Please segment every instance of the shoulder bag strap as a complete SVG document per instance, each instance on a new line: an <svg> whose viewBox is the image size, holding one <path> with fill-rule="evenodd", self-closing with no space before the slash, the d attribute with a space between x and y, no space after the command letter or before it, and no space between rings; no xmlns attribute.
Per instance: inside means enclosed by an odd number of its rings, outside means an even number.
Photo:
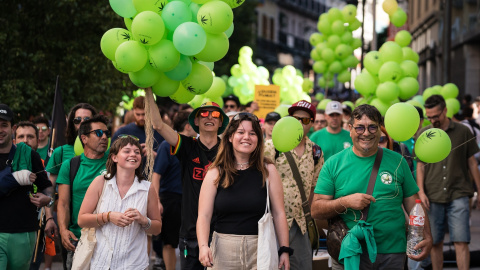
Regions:
<svg viewBox="0 0 480 270"><path fill-rule="evenodd" d="M379 146L377 153L372 170L369 181L366 194L371 195L373 194L373 191L378 173L383 154L383 149ZM367 221L366 220L368 215L370 204L362 210L362 216L361 220Z"/></svg>
<svg viewBox="0 0 480 270"><path fill-rule="evenodd" d="M293 156L291 152L284 152L284 153L291 168L293 176L299 189L302 201L302 205L305 216L306 217L310 215L310 208L308 200L306 196L305 191L302 180Z"/></svg>

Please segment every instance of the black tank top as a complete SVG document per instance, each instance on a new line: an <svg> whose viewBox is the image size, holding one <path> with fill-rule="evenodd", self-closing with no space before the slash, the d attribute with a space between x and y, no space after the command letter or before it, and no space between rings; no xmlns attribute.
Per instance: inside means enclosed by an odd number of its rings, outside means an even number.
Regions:
<svg viewBox="0 0 480 270"><path fill-rule="evenodd" d="M249 168L245 170L239 170L237 175L235 176L233 185L225 189L219 184L214 204L215 215L217 216L215 227L215 231L219 233L242 235L258 235L258 221L264 215L266 206L266 199L267 195L266 186L262 187L262 173L255 168Z"/></svg>

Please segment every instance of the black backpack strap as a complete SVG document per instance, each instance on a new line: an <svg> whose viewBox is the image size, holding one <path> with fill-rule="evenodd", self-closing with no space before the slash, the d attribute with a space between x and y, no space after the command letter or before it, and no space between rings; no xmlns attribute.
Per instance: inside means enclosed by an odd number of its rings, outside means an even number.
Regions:
<svg viewBox="0 0 480 270"><path fill-rule="evenodd" d="M81 161L80 156L76 156L70 159L70 171L69 175L70 183L70 223L73 224L73 216L72 218L73 212L73 198L72 200L73 194L73 185L74 179L78 171L80 164Z"/></svg>
<svg viewBox="0 0 480 270"><path fill-rule="evenodd" d="M317 165L322 155L322 152L321 147L316 144L313 144L312 148L312 152L314 163L314 165Z"/></svg>
<svg viewBox="0 0 480 270"><path fill-rule="evenodd" d="M275 148L275 158L273 162L275 163L277 158L280 156L280 152Z"/></svg>

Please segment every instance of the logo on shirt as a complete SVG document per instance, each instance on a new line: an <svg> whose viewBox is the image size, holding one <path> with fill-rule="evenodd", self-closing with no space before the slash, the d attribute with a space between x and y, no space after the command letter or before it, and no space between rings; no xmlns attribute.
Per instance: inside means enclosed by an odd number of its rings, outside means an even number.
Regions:
<svg viewBox="0 0 480 270"><path fill-rule="evenodd" d="M204 168L198 167L194 167L193 169L193 173L192 177L193 179L203 181L209 166L211 165L211 162L209 162Z"/></svg>
<svg viewBox="0 0 480 270"><path fill-rule="evenodd" d="M382 172L380 175L381 180L384 184L389 185L393 182L393 178L391 174L388 172Z"/></svg>
<svg viewBox="0 0 480 270"><path fill-rule="evenodd" d="M344 149L346 149L350 147L352 145L348 142L344 142L343 145Z"/></svg>
<svg viewBox="0 0 480 270"><path fill-rule="evenodd" d="M196 158L192 160L194 163L200 164L199 157Z"/></svg>

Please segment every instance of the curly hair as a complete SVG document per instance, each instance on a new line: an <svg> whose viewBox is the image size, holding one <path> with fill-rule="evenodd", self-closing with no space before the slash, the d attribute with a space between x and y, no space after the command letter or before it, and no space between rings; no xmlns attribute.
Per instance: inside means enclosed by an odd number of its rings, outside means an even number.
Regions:
<svg viewBox="0 0 480 270"><path fill-rule="evenodd" d="M75 118L75 114L78 109L83 109L90 110L92 114L92 117L96 115L97 115L97 110L91 105L87 103L80 103L72 107L68 115L67 124L67 125L65 133L67 144L72 145L74 145L77 135L78 135L74 125L73 120Z"/></svg>

